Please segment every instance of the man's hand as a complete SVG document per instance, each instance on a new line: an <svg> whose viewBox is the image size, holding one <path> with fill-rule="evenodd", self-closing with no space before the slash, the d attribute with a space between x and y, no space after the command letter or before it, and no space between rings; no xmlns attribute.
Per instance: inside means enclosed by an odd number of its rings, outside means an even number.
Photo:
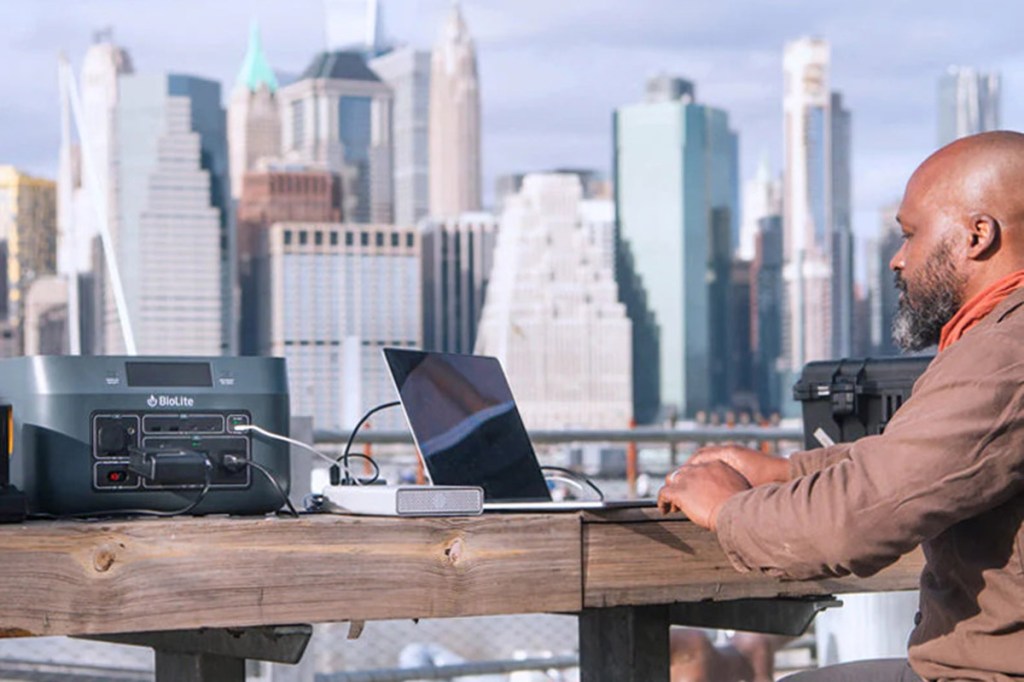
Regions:
<svg viewBox="0 0 1024 682"><path fill-rule="evenodd" d="M682 511L692 521L703 527L715 531L718 508L730 497L751 488L750 483L737 471L721 461L713 461L703 464L687 464L671 474L666 485L659 491L658 502L659 509L664 513Z"/></svg>
<svg viewBox="0 0 1024 682"><path fill-rule="evenodd" d="M780 483L788 481L790 477L788 461L784 458L737 445L719 445L700 448L688 461L686 466L717 461L725 463L742 475L754 487L770 483Z"/></svg>

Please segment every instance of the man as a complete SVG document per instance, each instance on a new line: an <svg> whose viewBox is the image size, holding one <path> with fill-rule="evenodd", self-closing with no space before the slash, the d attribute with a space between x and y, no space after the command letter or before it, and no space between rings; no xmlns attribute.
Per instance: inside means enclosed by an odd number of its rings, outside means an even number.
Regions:
<svg viewBox="0 0 1024 682"><path fill-rule="evenodd" d="M658 498L663 511L681 510L695 522L716 532L722 547L737 569L797 579L874 574L920 544L927 560L920 582L920 608L909 644L908 659L848 664L796 676L791 680L969 680L1004 681L1024 678L1024 288L1024 134L996 131L961 139L932 154L911 176L898 213L905 241L890 263L901 293L893 337L906 349L920 349L938 342L939 352L882 435L793 455L788 461L743 448L726 446L705 449L669 476Z"/></svg>

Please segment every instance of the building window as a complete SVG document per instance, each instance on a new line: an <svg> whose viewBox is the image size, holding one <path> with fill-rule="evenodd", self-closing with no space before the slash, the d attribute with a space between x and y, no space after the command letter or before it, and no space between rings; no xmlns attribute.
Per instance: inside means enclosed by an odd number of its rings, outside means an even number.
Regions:
<svg viewBox="0 0 1024 682"><path fill-rule="evenodd" d="M290 245L292 242L292 230L284 230L283 240L285 245Z"/></svg>
<svg viewBox="0 0 1024 682"><path fill-rule="evenodd" d="M380 247L384 247L384 232L376 232L376 246Z"/></svg>
<svg viewBox="0 0 1024 682"><path fill-rule="evenodd" d="M350 163L368 160L370 147L372 143L372 97L342 96L339 100L338 105L339 139L343 144L345 152L345 160Z"/></svg>
<svg viewBox="0 0 1024 682"><path fill-rule="evenodd" d="M293 149L299 149L304 141L305 137L305 112L304 101L300 100L291 103L292 123Z"/></svg>
<svg viewBox="0 0 1024 682"><path fill-rule="evenodd" d="M307 244L308 238L308 233L304 230L298 232L299 245L303 245Z"/></svg>
<svg viewBox="0 0 1024 682"><path fill-rule="evenodd" d="M345 246L352 246L354 243L354 235L352 231L347 231L345 235Z"/></svg>
<svg viewBox="0 0 1024 682"><path fill-rule="evenodd" d="M406 234L406 246L409 248L413 248L414 244L414 236L411 232Z"/></svg>
<svg viewBox="0 0 1024 682"><path fill-rule="evenodd" d="M400 243L400 236L397 232L391 234L391 247L398 247Z"/></svg>
<svg viewBox="0 0 1024 682"><path fill-rule="evenodd" d="M338 246L338 233L335 231L330 231L330 246Z"/></svg>
<svg viewBox="0 0 1024 682"><path fill-rule="evenodd" d="M314 241L315 245L320 246L323 244L323 233L320 231L316 231L314 235Z"/></svg>

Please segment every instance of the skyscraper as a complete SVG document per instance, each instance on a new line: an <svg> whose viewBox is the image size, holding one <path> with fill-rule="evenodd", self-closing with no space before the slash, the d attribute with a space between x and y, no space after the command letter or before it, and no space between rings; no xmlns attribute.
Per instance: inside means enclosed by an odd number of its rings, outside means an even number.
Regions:
<svg viewBox="0 0 1024 682"><path fill-rule="evenodd" d="M871 302L867 291L862 283L856 283L854 293L853 336L852 340L853 344L851 355L855 357L868 357L872 355L871 332Z"/></svg>
<svg viewBox="0 0 1024 682"><path fill-rule="evenodd" d="M581 182L584 200L599 199L611 199L613 194L612 184L605 174L598 170L583 168L564 168L560 167L537 171L542 173L569 174L577 176ZM499 214L502 210L505 198L519 192L527 173L510 173L497 176L494 183L494 201L495 209Z"/></svg>
<svg viewBox="0 0 1024 682"><path fill-rule="evenodd" d="M392 88L394 95L392 130L394 145L394 193L395 221L399 224L413 225L429 213L429 141L430 53L403 46L371 60L370 67Z"/></svg>
<svg viewBox="0 0 1024 682"><path fill-rule="evenodd" d="M365 225L285 222L272 225L261 240L257 266L265 283L260 325L260 354L286 357L288 362L292 414L312 416L317 429L351 429L368 408L396 399L395 391L379 350L384 346L421 347L420 244L416 229L389 225ZM403 421L400 412L376 416L374 426L397 429Z"/></svg>
<svg viewBox="0 0 1024 682"><path fill-rule="evenodd" d="M231 196L237 201L241 195L243 178L246 172L254 169L257 161L262 158L275 158L281 155L281 120L277 95L278 85L276 77L267 60L262 48L258 26L254 21L251 27L248 47L241 70L238 75L228 108L228 146L230 154Z"/></svg>
<svg viewBox="0 0 1024 682"><path fill-rule="evenodd" d="M23 328L23 354L28 355L62 355L68 353L68 289L66 276L47 275L35 279L29 287L25 297Z"/></svg>
<svg viewBox="0 0 1024 682"><path fill-rule="evenodd" d="M459 4L455 1L443 26L431 58L429 133L429 158L430 214L437 218L455 216L465 212L479 210L481 199L481 136L480 103L475 47L464 19Z"/></svg>
<svg viewBox="0 0 1024 682"><path fill-rule="evenodd" d="M877 356L892 356L901 353L892 338L892 322L898 308L899 293L894 282L894 275L889 266L890 261L902 244L901 229L895 219L899 206L894 204L883 208L879 213L879 229L876 237L868 242L867 280L870 327L870 353Z"/></svg>
<svg viewBox="0 0 1024 682"><path fill-rule="evenodd" d="M782 183L778 177L773 177L767 156L763 155L759 163L755 177L750 179L744 184L740 236L739 257L744 260L753 260L755 253L755 243L759 229L760 220L767 216L782 215Z"/></svg>
<svg viewBox="0 0 1024 682"><path fill-rule="evenodd" d="M756 396L757 408L762 414L769 415L779 410L781 401L781 383L778 370L782 348L782 317L784 292L782 284L782 238L783 184L780 177L773 175L766 155L761 158L755 177L745 184L741 235L740 258L744 261L750 260L749 285L749 335L747 339L749 363L749 386ZM743 362L738 356L734 362Z"/></svg>
<svg viewBox="0 0 1024 682"><path fill-rule="evenodd" d="M85 54L81 74L82 123L87 138L80 137L76 146L69 137L62 148L58 183L59 187L58 240L58 271L65 274L79 273L90 270L90 242L99 231L95 202L104 201L103 212L110 216L114 209L114 182L111 165L113 143L114 109L118 100L119 76L133 72L132 62L126 50L114 44L109 30L94 34L94 41ZM93 175L84 168L86 155L91 160ZM88 144L87 154L81 149Z"/></svg>
<svg viewBox="0 0 1024 682"><path fill-rule="evenodd" d="M846 357L851 355L853 348L853 328L855 319L854 264L854 237L852 228L851 115L849 110L844 107L841 93L833 92L831 96L831 138L832 142L831 159L832 213L831 251L833 278L833 319L832 357Z"/></svg>
<svg viewBox="0 0 1024 682"><path fill-rule="evenodd" d="M607 198L585 198L580 201L580 226L589 241L598 251L601 263L610 270L615 271L615 206L613 201ZM587 197L586 189L584 184L582 197Z"/></svg>
<svg viewBox="0 0 1024 682"><path fill-rule="evenodd" d="M495 248L494 266L476 344L476 352L498 357L504 366L525 421L532 428L626 428L632 418L630 324L623 305L618 301L614 274L580 225L580 186L578 178L568 175L530 175L525 178L521 192L507 200Z"/></svg>
<svg viewBox="0 0 1024 682"><path fill-rule="evenodd" d="M778 215L761 217L755 239L755 253L751 274L751 346L754 353L753 365L755 389L762 414L768 415L781 410L783 402L783 388L785 376L779 371L783 361L783 320L784 316L783 251L782 216Z"/></svg>
<svg viewBox="0 0 1024 682"><path fill-rule="evenodd" d="M729 264L722 262L738 240L738 143L725 111L696 103L691 83L674 87L655 87L649 101L620 108L615 115L615 185L620 243L629 242L636 271L646 289L648 301L660 328L660 384L662 409L683 416L710 409L723 399L724 382L718 381L712 370L714 353L725 354L726 339L715 338L713 330L726 328L716 316L728 309L726 300L713 300L713 293L729 291ZM666 92L680 94L673 100Z"/></svg>
<svg viewBox="0 0 1024 682"><path fill-rule="evenodd" d="M942 146L960 137L998 129L1000 125L1001 78L998 72L985 73L970 67L950 66L939 80L938 89L938 145Z"/></svg>
<svg viewBox="0 0 1024 682"><path fill-rule="evenodd" d="M751 261L733 258L731 262L730 281L728 295L728 313L726 335L728 354L724 375L726 382L725 396L728 401L725 406L755 414L759 409L759 402L756 396L753 356L754 350L751 344L752 334L752 315L753 265Z"/></svg>
<svg viewBox="0 0 1024 682"><path fill-rule="evenodd" d="M316 222L335 223L340 222L339 196L340 189L337 176L325 171L271 165L245 174L237 209L238 267L240 290L240 353L246 355L259 354L258 326L262 310L266 304L265 298L270 284L259 279L260 272L255 266L266 232L275 222Z"/></svg>
<svg viewBox="0 0 1024 682"><path fill-rule="evenodd" d="M25 314L24 303L30 286L37 278L54 273L56 268L56 184L52 181L27 175L10 166L0 166L0 318L8 324L13 336L13 349L20 349Z"/></svg>
<svg viewBox="0 0 1024 682"><path fill-rule="evenodd" d="M849 348L852 311L852 240L849 217L849 143L850 115L842 106L841 98L830 89L830 49L826 40L803 38L786 45L784 57L784 141L785 151L783 244L785 265L783 273L787 291L784 336L789 376L794 378L806 362L828 358Z"/></svg>
<svg viewBox="0 0 1024 682"><path fill-rule="evenodd" d="M221 353L237 354L238 335L237 237L233 204L230 194L229 160L227 144L226 113L221 104L220 83L196 77L170 75L168 79L170 95L186 97L191 101L191 128L200 138L200 165L209 178L209 204L218 210L220 264L221 318Z"/></svg>
<svg viewBox="0 0 1024 682"><path fill-rule="evenodd" d="M337 50L361 52L368 57L376 56L388 50L386 42L382 10L379 0L324 0L325 18L324 24L327 49L333 51ZM362 13L361 22L352 20Z"/></svg>
<svg viewBox="0 0 1024 682"><path fill-rule="evenodd" d="M616 221L615 256L615 276L619 293L619 299L624 305L632 327L632 352L633 384L632 398L634 418L637 424L652 424L660 417L661 399L661 378L660 329L657 318L649 301L647 289L638 273L631 244L619 236L618 221Z"/></svg>
<svg viewBox="0 0 1024 682"><path fill-rule="evenodd" d="M456 219L426 221L421 227L423 292L423 325L424 347L431 350L462 353L471 353L475 345L479 322L492 269L497 220L489 213L466 213Z"/></svg>
<svg viewBox="0 0 1024 682"><path fill-rule="evenodd" d="M116 189L111 232L138 351L143 354L214 355L233 351L234 329L228 325L230 303L234 295L234 231L230 226L225 120L218 83L189 76L132 74L120 76L111 149L113 185ZM104 351L109 354L123 352L120 322L114 310L109 283L100 283L106 299Z"/></svg>
<svg viewBox="0 0 1024 682"><path fill-rule="evenodd" d="M318 54L297 81L281 88L278 92L282 110L283 153L286 160L320 167L341 175L344 189L343 221L359 223L391 223L393 218L393 178L392 169L393 149L391 131L393 94L391 90L367 65L363 55L356 52L325 52Z"/></svg>
<svg viewBox="0 0 1024 682"><path fill-rule="evenodd" d="M229 160L227 144L226 113L221 103L221 90L219 82L191 76L168 75L169 94L174 97L186 97L190 100L191 125L193 132L198 135L200 144L200 166L209 179L209 205L218 210L220 271L221 319L221 354L236 354L238 338L237 286L237 238L233 205L230 194Z"/></svg>
<svg viewBox="0 0 1024 682"><path fill-rule="evenodd" d="M68 282L68 349L72 352L98 352L102 350L98 335L99 311L91 297L97 290L92 272L92 243L102 231L111 227L116 200L112 160L114 125L114 108L117 102L119 76L133 72L127 51L113 44L110 29L94 34L93 43L86 52L81 75L81 119L75 118L70 103L71 65L61 66L60 91L62 118L58 171L57 214L57 270ZM83 292L79 286L84 282L89 282L89 292ZM87 307L92 318L86 320Z"/></svg>

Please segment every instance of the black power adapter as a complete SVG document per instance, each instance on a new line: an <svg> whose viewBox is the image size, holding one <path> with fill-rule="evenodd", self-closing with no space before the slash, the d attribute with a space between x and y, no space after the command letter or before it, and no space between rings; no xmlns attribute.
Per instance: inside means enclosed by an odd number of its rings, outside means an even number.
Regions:
<svg viewBox="0 0 1024 682"><path fill-rule="evenodd" d="M202 452L177 450L157 451L132 449L129 458L128 469L154 484L165 486L188 485L201 485L208 481L210 464L208 456Z"/></svg>

